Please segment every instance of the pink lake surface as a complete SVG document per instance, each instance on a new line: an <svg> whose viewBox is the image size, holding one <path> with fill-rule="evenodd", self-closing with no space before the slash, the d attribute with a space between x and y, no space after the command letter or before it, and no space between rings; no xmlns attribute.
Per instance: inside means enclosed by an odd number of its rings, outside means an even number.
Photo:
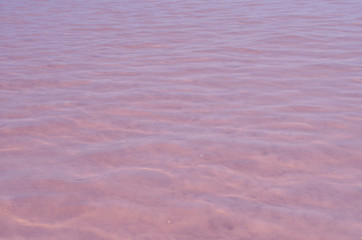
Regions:
<svg viewBox="0 0 362 240"><path fill-rule="evenodd" d="M110 0L34 0L0 1L0 240L7 240L119 240L204 240L215 239L238 240L358 240L362 234L362 0L331 1L321 0L311 1L167 0L163 1L139 0L114 1Z"/></svg>

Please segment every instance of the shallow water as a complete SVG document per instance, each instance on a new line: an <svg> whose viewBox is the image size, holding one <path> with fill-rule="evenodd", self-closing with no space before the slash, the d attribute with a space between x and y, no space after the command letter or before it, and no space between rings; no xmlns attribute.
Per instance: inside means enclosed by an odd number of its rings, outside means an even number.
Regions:
<svg viewBox="0 0 362 240"><path fill-rule="evenodd" d="M80 239L84 240L147 239L187 240L192 239L271 240L289 239L298 240L322 240L359 239L362 235L362 24L362 2L357 0L335 1L244 1L228 0L222 1L188 0L150 1L145 0L33 1L18 0L0 3L0 239Z"/></svg>

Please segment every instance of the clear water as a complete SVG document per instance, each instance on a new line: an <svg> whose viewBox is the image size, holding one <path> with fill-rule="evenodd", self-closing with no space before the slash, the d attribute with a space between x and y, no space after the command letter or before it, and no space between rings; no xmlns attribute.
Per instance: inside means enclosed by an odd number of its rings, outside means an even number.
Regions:
<svg viewBox="0 0 362 240"><path fill-rule="evenodd" d="M84 240L147 239L170 240L208 239L255 240L323 240L359 239L362 234L362 2L357 0L335 1L292 1L182 0L156 1L146 0L32 1L0 1L0 239L80 239Z"/></svg>

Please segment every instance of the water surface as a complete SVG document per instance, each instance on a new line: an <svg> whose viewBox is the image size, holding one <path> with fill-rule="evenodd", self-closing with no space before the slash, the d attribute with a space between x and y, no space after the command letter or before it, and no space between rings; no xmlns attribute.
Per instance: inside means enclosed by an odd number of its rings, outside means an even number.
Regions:
<svg viewBox="0 0 362 240"><path fill-rule="evenodd" d="M213 239L248 240L323 240L359 239L362 235L362 15L362 2L357 0L335 1L287 1L185 0L149 1L145 0L18 1L0 2L0 239L15 240L23 239L142 240L151 239L166 240Z"/></svg>

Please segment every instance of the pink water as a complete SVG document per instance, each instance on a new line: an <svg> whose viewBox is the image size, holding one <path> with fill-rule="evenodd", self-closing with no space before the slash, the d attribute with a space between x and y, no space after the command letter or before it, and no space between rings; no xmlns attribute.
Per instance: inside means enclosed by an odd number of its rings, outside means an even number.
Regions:
<svg viewBox="0 0 362 240"><path fill-rule="evenodd" d="M134 0L115 1L109 0L51 0L34 1L19 0L0 2L0 240L40 239L55 240L73 239L88 240L188 240L192 239L263 240L328 240L361 239L362 230L362 0L332 1L306 1L170 0L166 1Z"/></svg>

